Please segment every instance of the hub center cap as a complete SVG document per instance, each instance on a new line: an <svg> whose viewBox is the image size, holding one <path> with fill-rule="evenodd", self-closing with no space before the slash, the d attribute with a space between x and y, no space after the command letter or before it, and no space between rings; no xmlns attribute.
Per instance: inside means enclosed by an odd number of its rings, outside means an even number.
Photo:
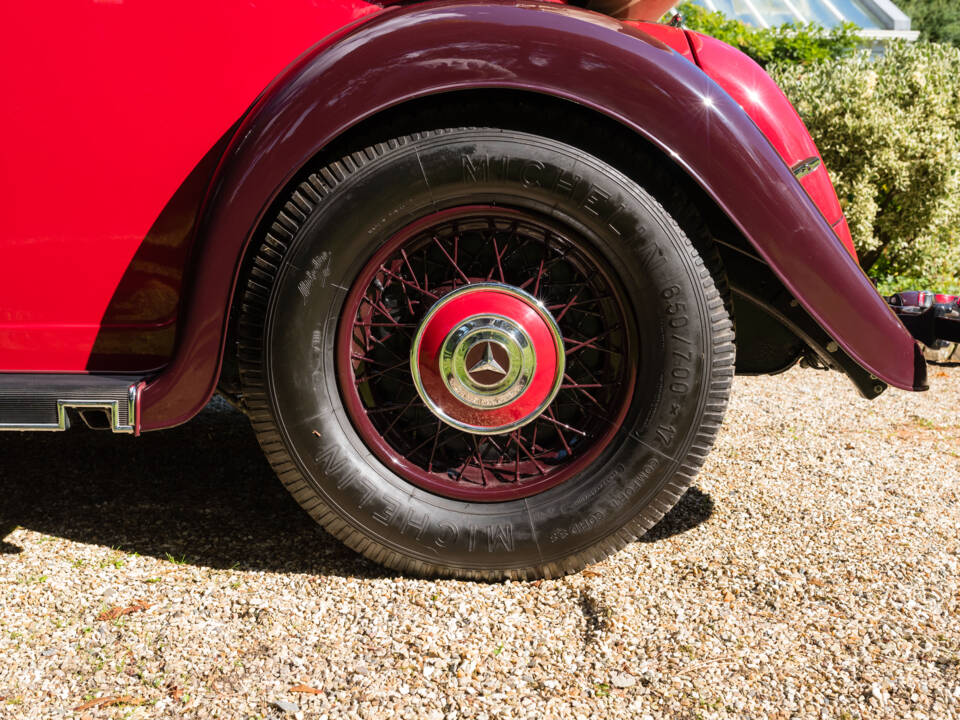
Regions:
<svg viewBox="0 0 960 720"><path fill-rule="evenodd" d="M442 346L439 359L441 376L448 390L466 405L478 409L487 409L503 406L518 397L528 386L536 367L536 355L532 341L523 328L509 318L497 315L478 315L468 318L448 335Z"/></svg>
<svg viewBox="0 0 960 720"><path fill-rule="evenodd" d="M537 299L520 289L497 283L479 283L453 291L436 303L424 318L415 337L411 351L411 372L419 395L436 416L452 426L478 434L497 434L509 432L533 420L545 410L559 390L565 364L562 337L553 317Z"/></svg>

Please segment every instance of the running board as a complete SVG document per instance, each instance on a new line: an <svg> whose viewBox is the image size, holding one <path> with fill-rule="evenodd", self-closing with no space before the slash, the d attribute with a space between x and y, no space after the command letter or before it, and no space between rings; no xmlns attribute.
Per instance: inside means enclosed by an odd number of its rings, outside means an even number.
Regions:
<svg viewBox="0 0 960 720"><path fill-rule="evenodd" d="M135 433L137 426L137 412L140 378L129 376L62 374L26 374L0 373L0 431L64 431L71 425L67 412L68 408L84 411L93 409L105 411L109 417L109 429L116 433Z"/></svg>

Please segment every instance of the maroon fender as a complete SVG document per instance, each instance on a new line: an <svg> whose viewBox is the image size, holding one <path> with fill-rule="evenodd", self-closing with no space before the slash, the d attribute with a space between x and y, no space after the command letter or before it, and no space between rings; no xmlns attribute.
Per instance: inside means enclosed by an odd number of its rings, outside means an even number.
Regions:
<svg viewBox="0 0 960 720"><path fill-rule="evenodd" d="M190 291L183 306L177 353L164 372L145 388L142 399L142 430L160 429L186 421L204 405L215 389L223 352L230 302L244 250L269 204L300 168L343 131L380 111L412 99L448 91L478 88L507 88L551 95L585 105L628 126L670 155L714 199L817 322L864 368L894 386L915 390L915 342L841 244L824 217L757 126L720 86L688 61L652 37L604 16L556 4L478 4L439 2L389 9L335 40L319 44L275 80L244 119L222 161L208 201L194 254Z"/></svg>
<svg viewBox="0 0 960 720"><path fill-rule="evenodd" d="M814 168L803 175L801 183L836 233L853 258L857 259L856 251L836 193L818 149L798 113L780 88L761 66L744 53L725 43L704 34L667 25L646 22L628 23L654 36L696 64L722 87L745 111L771 143L782 159L792 168L809 164L812 159L818 160Z"/></svg>
<svg viewBox="0 0 960 720"><path fill-rule="evenodd" d="M740 51L714 38L690 31L685 31L698 65L712 78L720 84L754 121L791 169L815 158L819 163L814 169L803 176L801 183L829 223L837 230L838 236L855 260L856 255L838 198L818 149L809 132L793 106L779 87L757 63Z"/></svg>

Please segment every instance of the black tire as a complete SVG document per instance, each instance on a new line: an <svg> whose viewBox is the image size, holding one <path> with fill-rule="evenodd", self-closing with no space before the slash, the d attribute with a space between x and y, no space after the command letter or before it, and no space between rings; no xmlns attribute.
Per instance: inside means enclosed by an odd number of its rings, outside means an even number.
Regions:
<svg viewBox="0 0 960 720"><path fill-rule="evenodd" d="M670 213L644 187L604 162L569 145L543 137L511 130L462 128L414 134L367 147L315 171L294 189L257 246L246 280L238 327L240 369L244 401L266 456L292 495L327 531L367 558L403 572L489 579L551 577L578 570L613 553L652 527L683 495L709 451L723 417L733 374L734 348L723 274L715 251L701 239L682 205L672 200ZM618 275L632 307L640 339L636 383L625 421L601 455L585 470L554 487L525 498L494 502L472 502L427 492L392 472L364 443L345 408L334 365L336 337L345 298L362 267L387 238L413 220L447 207L480 202L541 213L586 235ZM664 183L667 176L651 174L642 183ZM658 185L657 197L677 196Z"/></svg>

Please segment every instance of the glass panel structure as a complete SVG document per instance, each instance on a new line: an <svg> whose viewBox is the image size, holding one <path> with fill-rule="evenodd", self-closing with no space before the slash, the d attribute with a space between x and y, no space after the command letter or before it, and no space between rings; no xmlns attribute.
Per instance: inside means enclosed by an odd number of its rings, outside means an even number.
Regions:
<svg viewBox="0 0 960 720"><path fill-rule="evenodd" d="M817 23L827 27L832 27L844 22L852 22L864 29L884 29L886 24L860 0L693 0L710 10L722 12L728 17L737 19L749 24L762 27L772 27L786 22Z"/></svg>

